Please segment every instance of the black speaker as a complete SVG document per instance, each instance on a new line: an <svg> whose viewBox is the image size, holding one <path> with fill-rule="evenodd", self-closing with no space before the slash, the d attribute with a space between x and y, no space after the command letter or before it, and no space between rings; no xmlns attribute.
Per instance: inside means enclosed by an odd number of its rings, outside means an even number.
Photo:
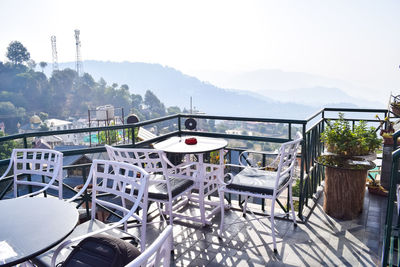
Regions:
<svg viewBox="0 0 400 267"><path fill-rule="evenodd" d="M139 122L139 118L134 114L130 114L127 118L127 124L130 124Z"/></svg>
<svg viewBox="0 0 400 267"><path fill-rule="evenodd" d="M196 128L197 124L196 120L193 119L193 118L189 118L185 121L185 125L186 129L190 130L194 130Z"/></svg>

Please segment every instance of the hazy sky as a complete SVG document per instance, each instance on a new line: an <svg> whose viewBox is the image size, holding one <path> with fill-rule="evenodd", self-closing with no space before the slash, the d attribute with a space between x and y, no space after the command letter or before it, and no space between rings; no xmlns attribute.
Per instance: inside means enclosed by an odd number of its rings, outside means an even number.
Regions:
<svg viewBox="0 0 400 267"><path fill-rule="evenodd" d="M21 41L28 49L36 62L44 61L51 62L51 35L56 35L59 62L74 61L75 57L74 29L81 29L81 51L83 59L158 63L176 68L187 74L194 75L201 71L250 71L260 69L278 69L316 74L347 81L376 90L382 90L380 95L386 97L388 92L400 89L400 1L353 0L316 0L232 1L206 0L158 1L144 0L140 1L38 0L0 0L0 62L5 60L6 47L13 40Z"/></svg>

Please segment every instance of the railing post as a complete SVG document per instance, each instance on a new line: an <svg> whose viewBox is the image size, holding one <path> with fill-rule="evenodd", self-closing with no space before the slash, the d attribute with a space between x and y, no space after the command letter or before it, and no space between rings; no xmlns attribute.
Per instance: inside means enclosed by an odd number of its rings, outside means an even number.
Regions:
<svg viewBox="0 0 400 267"><path fill-rule="evenodd" d="M134 148L135 144L135 126L132 126L131 129L131 137L132 145Z"/></svg>
<svg viewBox="0 0 400 267"><path fill-rule="evenodd" d="M87 192L87 188L86 188L84 193L84 197L86 212L87 217L88 219L90 215L89 204L89 199L90 199ZM83 167L82 168L83 184L85 184L87 179L87 174L86 169L87 167L85 166Z"/></svg>
<svg viewBox="0 0 400 267"><path fill-rule="evenodd" d="M303 124L302 130L303 140L303 141L301 145L301 159L300 180L299 189L300 194L299 203L299 208L298 215L301 220L303 220L303 212L304 198L303 191L304 179L305 165L306 149L306 124Z"/></svg>
<svg viewBox="0 0 400 267"><path fill-rule="evenodd" d="M24 148L28 148L27 142L27 138L24 136L23 138Z"/></svg>
<svg viewBox="0 0 400 267"><path fill-rule="evenodd" d="M181 114L178 114L178 127L179 137L181 134Z"/></svg>

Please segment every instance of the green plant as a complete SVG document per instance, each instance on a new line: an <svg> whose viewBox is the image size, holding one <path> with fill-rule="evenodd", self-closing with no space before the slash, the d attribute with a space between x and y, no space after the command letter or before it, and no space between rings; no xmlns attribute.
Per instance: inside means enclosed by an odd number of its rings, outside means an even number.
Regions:
<svg viewBox="0 0 400 267"><path fill-rule="evenodd" d="M338 155L345 156L367 155L376 151L381 145L381 140L377 136L375 127L367 127L366 121L361 121L352 128L347 120L344 119L344 114L339 112L339 119L333 122L329 120L327 126L321 136L321 141L324 142L328 152L334 153Z"/></svg>

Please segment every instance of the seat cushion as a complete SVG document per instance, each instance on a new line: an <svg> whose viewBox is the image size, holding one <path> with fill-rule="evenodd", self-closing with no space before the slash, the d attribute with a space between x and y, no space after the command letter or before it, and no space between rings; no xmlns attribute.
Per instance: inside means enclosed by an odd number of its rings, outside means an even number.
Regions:
<svg viewBox="0 0 400 267"><path fill-rule="evenodd" d="M104 228L108 225L98 220L90 220L86 222L78 225L69 236L67 236L65 240L67 240L84 235L91 232ZM38 256L32 260L36 265L41 266L50 266L52 257L54 253L58 246L58 245L50 250ZM122 238L132 237L118 229L113 229L102 233L107 234L115 237ZM71 245L61 251L57 258L57 263L65 260L72 250Z"/></svg>
<svg viewBox="0 0 400 267"><path fill-rule="evenodd" d="M275 186L275 182L277 178L277 172L267 171L257 169L253 168L244 168L243 170L233 177L232 182L226 186L227 189L241 191L246 191L250 192L263 194L272 195ZM279 188L287 182L289 178L288 174L284 175L286 176L280 177L278 187Z"/></svg>
<svg viewBox="0 0 400 267"><path fill-rule="evenodd" d="M165 183L157 183L156 180L163 180L166 178L162 175L151 175L150 178L151 183L149 185L148 194L150 199L159 200L168 200L168 195L167 184ZM181 178L170 177L169 180L171 188L173 198L192 187L194 183L194 181L189 179Z"/></svg>

